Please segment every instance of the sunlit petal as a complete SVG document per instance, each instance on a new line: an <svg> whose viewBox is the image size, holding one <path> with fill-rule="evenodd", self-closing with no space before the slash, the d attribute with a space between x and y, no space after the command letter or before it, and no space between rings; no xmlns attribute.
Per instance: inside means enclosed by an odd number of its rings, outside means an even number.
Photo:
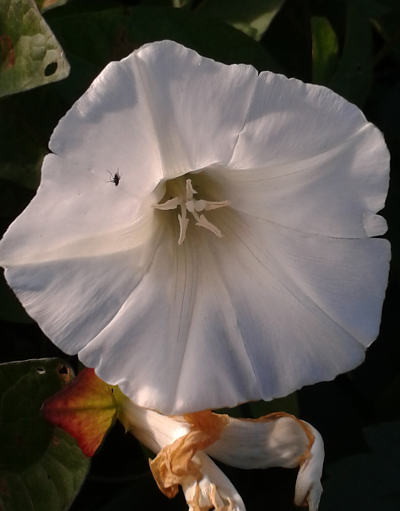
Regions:
<svg viewBox="0 0 400 511"><path fill-rule="evenodd" d="M327 88L305 83L298 80L266 72L260 75L244 127L240 134L229 168L250 169L244 173L245 178L233 175L228 187L232 186L240 209L305 232L317 232L326 236L359 237L380 235L386 231L385 221L374 214L383 208L389 180L389 155L381 133L372 124L368 123L360 110ZM246 188L254 199L244 204L241 198L247 196ZM259 114L268 111L268 116Z"/></svg>
<svg viewBox="0 0 400 511"><path fill-rule="evenodd" d="M295 501L296 505L309 505L310 510L317 510L322 489L320 481L324 458L324 450L322 438L316 430L309 424L285 413L274 413L254 420L238 419L231 418L218 439L207 449L207 453L226 464L241 468L251 469L256 468L280 467L291 468L300 466L296 482Z"/></svg>
<svg viewBox="0 0 400 511"><path fill-rule="evenodd" d="M53 152L74 162L80 162L92 168L119 168L122 184L126 175L129 182L137 172L145 176L155 174L170 177L201 168L215 162L225 163L230 159L238 133L243 125L252 93L256 84L257 73L253 67L244 65L226 66L200 56L196 53L172 41L165 41L146 45L121 61L109 64L89 89L60 122L51 139L50 148Z"/></svg>

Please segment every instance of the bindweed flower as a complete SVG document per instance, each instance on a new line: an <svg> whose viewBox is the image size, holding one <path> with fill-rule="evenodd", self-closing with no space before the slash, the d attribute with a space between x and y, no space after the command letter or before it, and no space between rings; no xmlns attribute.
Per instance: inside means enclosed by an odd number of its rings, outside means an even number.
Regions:
<svg viewBox="0 0 400 511"><path fill-rule="evenodd" d="M149 461L151 471L160 490L169 498L175 497L180 485L184 492L190 511L206 511L212 509L216 511L244 511L245 507L239 494L230 481L216 465L209 456L226 464L245 469L276 467L292 468L299 467L296 484L294 501L296 505L309 506L309 511L316 511L322 491L320 480L324 455L323 442L318 432L309 424L286 413L273 413L257 419L238 419L208 411L198 412L182 416L166 416L155 411L139 407L120 393L118 388L112 388L97 378L91 369L83 369L71 383L58 393L46 400L42 408L43 415L54 424L61 427L74 436L85 454L89 456L93 455L116 416L121 421L125 428L154 453L158 453L155 458Z"/></svg>
<svg viewBox="0 0 400 511"><path fill-rule="evenodd" d="M366 347L377 337L388 272L389 242L374 238L386 232L386 221L375 213L383 208L387 190L389 155L382 136L358 108L324 87L307 84L269 72L258 73L252 66L219 64L169 40L145 45L121 61L110 63L58 124L48 144L52 153L45 157L38 194L7 231L0 247L0 262L6 269L6 278L28 312L61 350L78 356L104 380L119 387L136 404L168 413L179 414L286 395L303 385L330 379L362 362Z"/></svg>

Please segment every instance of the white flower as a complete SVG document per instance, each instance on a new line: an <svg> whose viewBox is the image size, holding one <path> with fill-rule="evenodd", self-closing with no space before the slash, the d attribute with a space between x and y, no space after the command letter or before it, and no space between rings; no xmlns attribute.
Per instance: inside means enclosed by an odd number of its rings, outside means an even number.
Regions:
<svg viewBox="0 0 400 511"><path fill-rule="evenodd" d="M120 62L110 63L56 127L49 144L52 153L44 159L41 183L35 198L8 230L0 246L0 257L8 281L27 310L45 332L64 352L75 354L109 384L116 384L137 404L169 413L183 413L285 395L303 385L330 379L360 363L367 347L377 336L388 271L389 247L387 240L370 238L386 232L385 219L375 214L383 207L388 185L389 155L380 132L352 105L328 89L268 72L258 74L252 66L219 64L171 41L145 45Z"/></svg>
<svg viewBox="0 0 400 511"><path fill-rule="evenodd" d="M283 412L271 414L254 420L238 419L205 411L183 416L169 417L137 406L124 399L119 414L119 418L126 428L152 451L159 454L150 463L150 467L158 486L163 493L170 498L174 497L178 491L178 485L182 486L190 511L206 511L210 509L217 511L244 511L245 507L241 498L234 486L207 454L226 464L245 469L276 467L294 468L300 466L297 477L294 502L299 506L309 505L309 511L316 511L322 491L320 480L324 456L323 442L318 432L309 424Z"/></svg>

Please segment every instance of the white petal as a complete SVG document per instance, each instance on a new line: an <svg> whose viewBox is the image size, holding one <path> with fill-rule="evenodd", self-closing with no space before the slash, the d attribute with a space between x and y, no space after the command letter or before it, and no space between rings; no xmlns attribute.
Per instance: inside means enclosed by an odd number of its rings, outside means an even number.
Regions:
<svg viewBox="0 0 400 511"><path fill-rule="evenodd" d="M229 422L223 430L219 439L206 449L207 453L224 463L240 468L250 469L276 467L292 468L300 466L297 477L295 493L295 504L299 506L309 505L310 511L316 511L322 491L321 480L324 457L324 448L322 439L317 430L307 423L285 413L276 413L254 420L236 419L230 418Z"/></svg>
<svg viewBox="0 0 400 511"><path fill-rule="evenodd" d="M239 218L220 212L216 222L225 236L223 245L210 240L217 265L235 314L237 342L241 339L257 381L259 396L255 395L249 380L243 382L253 399L260 397L265 400L284 395L303 385L334 378L338 373L351 369L363 359L365 347L374 340L378 332L382 303L387 281L389 255L389 244L384 240L372 239L346 240L299 234L253 218ZM231 372L232 386L236 376Z"/></svg>
<svg viewBox="0 0 400 511"><path fill-rule="evenodd" d="M55 154L46 157L43 164L41 185L34 200L8 231L0 253L0 259L4 265L22 253L29 260L39 251L80 239L129 226L139 216L144 205L155 204L162 198L153 196L152 192L163 179L202 168L214 162L226 163L230 158L239 132L244 122L251 96L256 84L257 73L251 66L239 65L227 66L206 58L172 41L164 41L144 46L120 62L111 62L96 79L88 90L59 122L49 142L49 147ZM117 187L111 180L116 172L121 176Z"/></svg>
<svg viewBox="0 0 400 511"><path fill-rule="evenodd" d="M156 183L162 178L162 166L152 126L153 121L148 110L148 106L142 90L144 84L134 80L133 69L137 60L137 52L120 62L110 62L94 81L90 87L59 122L53 133L49 143L50 150L67 162L72 168L70 172L64 171L64 183L70 191L79 189L93 197L93 178L97 177L99 182L106 182L117 170L121 177L119 185L113 190L114 184L108 183L107 187L115 194L121 187L132 193L139 183L152 181ZM57 175L57 184L63 178Z"/></svg>
<svg viewBox="0 0 400 511"><path fill-rule="evenodd" d="M234 169L249 169L241 173L231 172L227 177L224 198L230 199L234 207L254 215L306 232L320 233L324 235L346 237L359 237L379 235L386 231L386 223L374 214L383 208L389 180L389 154L381 133L371 124L367 122L359 109L328 89L267 72L260 75L245 125L240 135L229 168Z"/></svg>
<svg viewBox="0 0 400 511"><path fill-rule="evenodd" d="M314 437L309 456L305 462L301 465L297 476L295 492L295 504L299 506L308 504L309 508L309 511L317 511L322 491L322 487L320 481L322 473L324 456L324 447L322 438L318 431L309 424L305 423L311 431Z"/></svg>
<svg viewBox="0 0 400 511"><path fill-rule="evenodd" d="M189 511L196 511L199 509L213 509L216 511L245 511L245 506L239 494L228 478L224 474L204 452L199 452L194 456L193 460L199 464L202 474L202 478L198 481L189 477L183 482L182 486L186 500L189 506ZM194 504L199 506L198 508Z"/></svg>
<svg viewBox="0 0 400 511"><path fill-rule="evenodd" d="M135 75L137 81L142 80L147 102L152 118L154 132L158 141L163 169L166 176L171 177L204 167L213 162L227 162L231 156L239 132L243 125L251 97L257 81L257 71L250 66L242 65L227 66L200 56L195 52L171 41L165 41L146 45L137 51L137 60Z"/></svg>
<svg viewBox="0 0 400 511"><path fill-rule="evenodd" d="M264 261L275 277L296 299L304 305L304 310L312 310L316 316L325 316L364 346L368 346L378 335L382 304L387 283L390 255L390 246L386 239L341 239L298 233L252 217L241 216L243 223L239 220L232 225L238 235L242 234L242 243L254 251L254 255ZM308 336L309 342L313 342L312 336ZM292 317L290 308L286 313ZM302 323L306 319L296 318Z"/></svg>
<svg viewBox="0 0 400 511"><path fill-rule="evenodd" d="M288 414L282 413L276 413L254 420L229 418L229 422L223 430L219 439L206 449L209 455L226 464L245 469L250 469L276 467L293 468L299 465L299 461L309 448L310 440L306 426L303 422Z"/></svg>
<svg viewBox="0 0 400 511"><path fill-rule="evenodd" d="M230 309L230 300L221 284L218 267L210 264L207 245L190 231L188 239L179 247L177 243L177 225L172 230L164 233L153 254L149 256L150 265L140 272L134 268L138 256L127 254L126 268L132 267L132 276L126 276L127 281L135 285L120 307L94 338L87 338L86 344L79 353L80 358L88 367L95 367L98 375L107 382L119 385L122 391L133 401L141 406L172 414L221 406L247 400L258 391L252 378L252 368L241 339L237 345L235 328L232 323L235 319L235 311ZM210 384L214 390L211 396L209 392ZM72 317L64 307L66 317ZM213 236L205 230L204 235ZM190 225L191 230L198 228Z"/></svg>
<svg viewBox="0 0 400 511"><path fill-rule="evenodd" d="M0 263L7 267L21 264L48 261L59 262L70 258L87 257L115 253L129 249L141 244L153 235L154 226L152 205L161 197L144 190L148 185L149 179L140 174L131 182L122 178L118 187L107 181L109 177L106 172L91 171L54 155L48 155L44 161L42 169L42 181L35 197L24 211L11 225L5 234L0 245ZM151 189L156 183L150 184Z"/></svg>
<svg viewBox="0 0 400 511"><path fill-rule="evenodd" d="M192 311L192 318L176 393L178 406L185 410L190 406L189 394L200 409L210 406L217 409L227 402L231 407L238 402L261 398L266 400L285 395L304 385L334 378L337 374L351 369L362 361L365 348L377 335L388 270L389 252L386 240L368 239L348 240L302 235L253 218L246 219L228 215L228 210L219 210L214 213L215 222L224 234L222 242L214 237L204 237L198 247L198 266L197 295ZM210 394L205 390L211 386L214 391Z"/></svg>
<svg viewBox="0 0 400 511"><path fill-rule="evenodd" d="M138 284L146 273L151 262L152 245L142 248L93 257L79 257L34 263L30 264L27 262L19 266L8 268L5 273L7 281L13 288L29 314L37 320L46 334L64 351L70 354L75 354L110 323L128 299L132 291Z"/></svg>
<svg viewBox="0 0 400 511"><path fill-rule="evenodd" d="M109 64L88 90L59 124L51 138L50 147L53 152L74 161L80 161L91 167L119 168L122 180L129 173L153 174L155 166L166 178L201 168L214 162L228 162L239 132L243 124L252 92L256 84L256 70L250 66L243 65L227 66L206 58L172 41L162 41L143 46L120 62Z"/></svg>
<svg viewBox="0 0 400 511"><path fill-rule="evenodd" d="M107 382L119 385L124 393L139 405L171 413L203 409L248 400L257 390L252 379L252 368L241 341L236 345L234 324L235 311L230 308L230 299L222 287L217 266L210 264L207 246L192 233L182 246L177 245L178 231L177 222L166 223L163 232L161 222L158 229L148 228L154 236L135 247L119 251L120 244L118 237L94 239L91 244L78 245L75 257L70 245L61 248L70 257L53 260L24 261L7 269L6 278L30 314L37 319L43 330L59 347L68 353L78 353L81 360L89 367L95 367L98 375ZM228 313L221 313L221 302L228 305ZM210 384L217 390L211 397L208 389ZM89 252L97 257L85 257ZM170 212L156 212L164 216ZM107 253L110 248L117 252ZM204 235L213 236L205 231Z"/></svg>
<svg viewBox="0 0 400 511"><path fill-rule="evenodd" d="M133 401L141 406L168 412L179 409L175 404L176 380L179 376L180 367L186 344L186 333L190 329L191 313L196 287L196 274L193 270L195 263L192 259L196 255L184 244L181 249L177 244L177 228L162 235L141 274L122 306L97 336L87 340L87 346L80 351L79 356L85 365L96 368L97 374L107 382L119 385L122 391ZM130 263L133 270L138 259L130 256Z"/></svg>
<svg viewBox="0 0 400 511"><path fill-rule="evenodd" d="M180 417L173 417L164 415L154 411L136 405L126 398L120 407L118 419L122 422L126 430L133 434L142 444L155 453L157 453L164 447L170 444L190 431L190 425Z"/></svg>

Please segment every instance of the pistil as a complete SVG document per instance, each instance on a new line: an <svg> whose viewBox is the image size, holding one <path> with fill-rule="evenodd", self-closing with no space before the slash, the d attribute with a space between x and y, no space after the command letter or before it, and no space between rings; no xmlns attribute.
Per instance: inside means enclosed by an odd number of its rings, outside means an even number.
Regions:
<svg viewBox="0 0 400 511"><path fill-rule="evenodd" d="M194 196L197 192L192 185L191 179L186 179L184 192L164 202L153 206L157 209L162 210L170 210L180 208L180 213L178 213L178 219L180 231L179 233L178 244L181 245L185 239L190 217L188 215L189 212L194 219L196 226L205 228L218 237L222 237L221 231L212 223L207 219L203 212L212 210L227 206L230 201L209 201L201 199L195 199Z"/></svg>

